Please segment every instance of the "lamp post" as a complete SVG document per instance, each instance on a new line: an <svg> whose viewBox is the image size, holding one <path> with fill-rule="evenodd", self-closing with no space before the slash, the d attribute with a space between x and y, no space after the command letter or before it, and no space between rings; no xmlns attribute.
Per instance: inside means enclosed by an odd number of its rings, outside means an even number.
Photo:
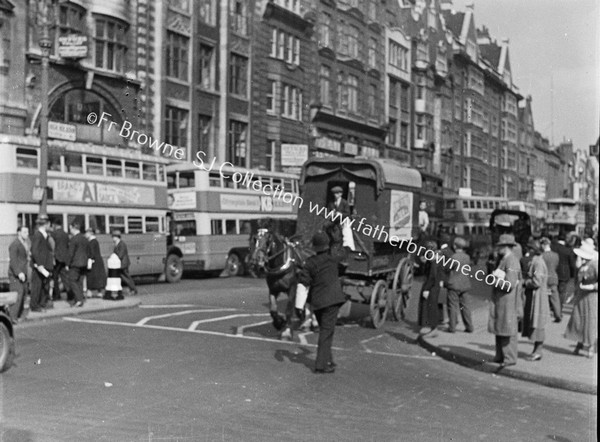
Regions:
<svg viewBox="0 0 600 442"><path fill-rule="evenodd" d="M42 18L41 34L39 41L41 52L41 103L40 126L40 176L39 180L41 189L40 215L47 215L47 190L48 186L47 179L48 153L48 92L49 88L48 81L48 71L50 50L52 46L52 42L49 36L49 10L48 0L42 0L41 7Z"/></svg>

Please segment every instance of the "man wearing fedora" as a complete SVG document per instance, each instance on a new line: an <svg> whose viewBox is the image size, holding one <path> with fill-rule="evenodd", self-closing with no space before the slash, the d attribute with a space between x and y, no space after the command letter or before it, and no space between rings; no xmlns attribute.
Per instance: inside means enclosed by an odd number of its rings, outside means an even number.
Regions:
<svg viewBox="0 0 600 442"><path fill-rule="evenodd" d="M518 351L517 347L518 343L517 295L521 269L520 261L513 251L517 244L513 234L502 234L496 246L502 258L498 266L492 274L496 277L496 282L493 288L488 325L488 331L496 336L495 341L495 355L493 362L499 363L502 367L515 365L517 361Z"/></svg>
<svg viewBox="0 0 600 442"><path fill-rule="evenodd" d="M49 285L53 270L54 260L52 249L49 239L48 229L49 225L49 219L47 215L41 214L36 221L36 230L32 236L31 247L31 265L33 269L31 285L30 312L38 312L42 311L49 299Z"/></svg>
<svg viewBox="0 0 600 442"><path fill-rule="evenodd" d="M340 306L346 302L339 279L339 266L342 256L332 256L329 252L329 238L327 234L322 232L317 232L312 239L313 248L316 254L308 259L299 275L299 290L309 290L309 301L317 318L319 325L319 333L317 354L315 368L315 373L333 373L335 369L331 350L336 322Z"/></svg>
<svg viewBox="0 0 600 442"><path fill-rule="evenodd" d="M471 288L471 276L463 274L462 270L465 266L470 264L470 258L464 251L467 246L467 242L462 238L456 237L453 244L455 252L451 257L452 261L460 264L457 269L449 269L447 280L445 284L448 290L448 307L449 323L448 332L454 333L458 322L459 310L467 333L473 333L473 325L471 313L467 295Z"/></svg>

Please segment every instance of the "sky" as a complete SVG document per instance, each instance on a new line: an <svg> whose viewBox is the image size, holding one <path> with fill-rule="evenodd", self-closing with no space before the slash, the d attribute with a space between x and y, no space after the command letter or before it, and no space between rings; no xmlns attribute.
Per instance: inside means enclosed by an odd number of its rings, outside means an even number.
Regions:
<svg viewBox="0 0 600 442"><path fill-rule="evenodd" d="M453 0L454 10L464 11L466 3L473 3L476 28L487 26L493 38L500 42L504 38L509 38L509 54L514 84L523 96L531 95L535 129L556 144L566 139L573 141L575 148L586 149L598 139L600 122L600 0Z"/></svg>

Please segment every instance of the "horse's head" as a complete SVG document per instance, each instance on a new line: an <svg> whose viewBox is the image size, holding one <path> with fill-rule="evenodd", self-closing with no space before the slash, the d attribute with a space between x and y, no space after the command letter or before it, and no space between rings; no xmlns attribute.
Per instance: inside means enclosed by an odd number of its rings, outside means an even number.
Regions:
<svg viewBox="0 0 600 442"><path fill-rule="evenodd" d="M261 227L253 238L251 244L250 259L250 263L256 266L260 269L265 268L266 260L270 241L270 234L267 229L262 229Z"/></svg>

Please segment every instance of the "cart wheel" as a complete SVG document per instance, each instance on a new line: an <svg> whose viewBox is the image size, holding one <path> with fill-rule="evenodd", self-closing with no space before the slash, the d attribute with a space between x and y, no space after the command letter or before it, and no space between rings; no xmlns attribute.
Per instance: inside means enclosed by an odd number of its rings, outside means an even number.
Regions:
<svg viewBox="0 0 600 442"><path fill-rule="evenodd" d="M387 282L383 280L378 280L374 286L371 294L370 303L370 312L374 328L379 328L384 324L389 310Z"/></svg>
<svg viewBox="0 0 600 442"><path fill-rule="evenodd" d="M392 312L394 320L398 321L405 318L405 312L407 307L413 280L414 270L412 263L409 258L403 258L399 263L396 269L392 285Z"/></svg>

